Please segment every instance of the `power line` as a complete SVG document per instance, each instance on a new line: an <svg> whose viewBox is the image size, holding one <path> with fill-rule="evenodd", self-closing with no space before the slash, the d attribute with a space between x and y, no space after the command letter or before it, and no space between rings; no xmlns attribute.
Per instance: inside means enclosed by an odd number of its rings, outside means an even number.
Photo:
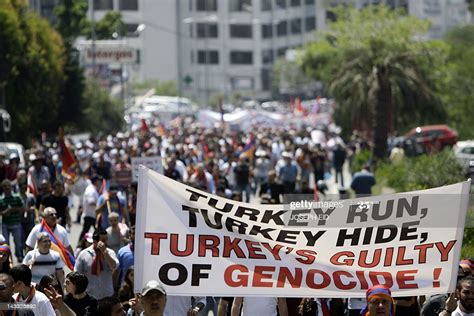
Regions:
<svg viewBox="0 0 474 316"><path fill-rule="evenodd" d="M158 29L164 32L168 33L182 37L188 38L192 38L192 37L184 33L159 25L156 24L146 20L140 20L147 26L149 26L153 28Z"/></svg>

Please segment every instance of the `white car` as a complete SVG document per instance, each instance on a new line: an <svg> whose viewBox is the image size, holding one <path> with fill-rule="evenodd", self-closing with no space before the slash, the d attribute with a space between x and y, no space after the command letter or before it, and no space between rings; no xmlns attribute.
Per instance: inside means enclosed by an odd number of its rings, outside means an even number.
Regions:
<svg viewBox="0 0 474 316"><path fill-rule="evenodd" d="M474 140L469 140L465 141L458 141L454 147L453 149L456 157L465 170L467 170L471 165L471 168L474 163Z"/></svg>

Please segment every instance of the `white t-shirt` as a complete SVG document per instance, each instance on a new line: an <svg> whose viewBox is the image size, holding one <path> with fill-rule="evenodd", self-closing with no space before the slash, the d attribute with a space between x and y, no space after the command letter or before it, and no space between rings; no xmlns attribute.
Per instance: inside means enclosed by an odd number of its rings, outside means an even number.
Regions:
<svg viewBox="0 0 474 316"><path fill-rule="evenodd" d="M57 224L53 232L54 234L61 242L66 248L70 245L68 238L68 234L65 228L61 225ZM39 234L40 236L41 230L41 224L37 224L31 231L26 241L26 245L31 248L35 248L37 241Z"/></svg>
<svg viewBox="0 0 474 316"><path fill-rule="evenodd" d="M31 267L32 277L32 281L35 283L39 283L42 277L49 274L55 274L56 270L63 269L64 265L59 253L51 249L48 254L41 254L37 248L28 252L24 258L23 263Z"/></svg>
<svg viewBox="0 0 474 316"><path fill-rule="evenodd" d="M206 298L204 297L179 296L174 296L170 295L172 296L167 296L167 300L164 313L164 316L178 316L187 315L188 310L200 302L206 305Z"/></svg>
<svg viewBox="0 0 474 316"><path fill-rule="evenodd" d="M274 297L244 297L243 300L242 316L256 316L254 315L263 316L277 316L277 310L278 298Z"/></svg>
<svg viewBox="0 0 474 316"><path fill-rule="evenodd" d="M470 313L466 313L461 311L459 305L456 310L452 313L451 312L451 316L474 316L474 312Z"/></svg>
<svg viewBox="0 0 474 316"><path fill-rule="evenodd" d="M349 298L348 301L348 309L351 310L357 310L365 308L365 307L367 304L367 302L365 298Z"/></svg>
<svg viewBox="0 0 474 316"><path fill-rule="evenodd" d="M90 217L95 218L96 216L96 205L98 198L99 200L99 195L97 190L95 186L91 183L86 187L86 188L84 192L83 199L83 204L82 202L85 217Z"/></svg>
<svg viewBox="0 0 474 316"><path fill-rule="evenodd" d="M36 290L35 295L29 304L34 304L37 306L34 310L35 315L48 316L56 316L56 314L49 300L46 296L46 295L40 292L41 291L37 291ZM20 295L19 303L25 303L25 300L23 300ZM16 301L19 294L20 293L16 293L13 297Z"/></svg>

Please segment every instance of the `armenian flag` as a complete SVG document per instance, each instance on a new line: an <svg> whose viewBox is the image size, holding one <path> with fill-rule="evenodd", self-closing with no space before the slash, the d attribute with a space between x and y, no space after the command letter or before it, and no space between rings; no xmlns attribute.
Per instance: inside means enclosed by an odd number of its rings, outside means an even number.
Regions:
<svg viewBox="0 0 474 316"><path fill-rule="evenodd" d="M74 179L76 175L74 168L76 164L77 163L75 158L67 146L66 146L64 138L64 132L62 128L59 128L59 141L60 153L60 157L62 164L62 173Z"/></svg>
<svg viewBox="0 0 474 316"><path fill-rule="evenodd" d="M241 155L243 155L249 158L249 159L253 159L254 153L256 148L256 144L255 137L253 133L251 133L247 142L242 151Z"/></svg>
<svg viewBox="0 0 474 316"><path fill-rule="evenodd" d="M74 270L75 260L74 255L69 252L60 240L56 237L54 233L48 225L47 225L45 220L43 219L41 223L40 232L44 232L48 233L50 237L52 242L51 245L51 249L56 251L60 254L61 258L65 264L70 270Z"/></svg>

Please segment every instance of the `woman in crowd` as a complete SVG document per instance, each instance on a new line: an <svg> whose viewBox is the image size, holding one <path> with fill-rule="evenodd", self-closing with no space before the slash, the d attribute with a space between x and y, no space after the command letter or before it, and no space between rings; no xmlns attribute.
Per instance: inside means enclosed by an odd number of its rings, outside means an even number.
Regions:
<svg viewBox="0 0 474 316"><path fill-rule="evenodd" d="M118 292L118 296L123 305L124 309L128 309L130 307L129 304L129 300L133 298L134 298L133 286L134 282L134 268L132 265L127 271L123 283L122 283Z"/></svg>
<svg viewBox="0 0 474 316"><path fill-rule="evenodd" d="M64 289L66 294L64 300L65 304L69 306L77 315L86 315L91 316L98 315L97 310L98 306L98 302L96 298L89 295L86 291L88 284L88 278L83 274L75 271L68 274L65 281L64 285Z"/></svg>
<svg viewBox="0 0 474 316"><path fill-rule="evenodd" d="M1 246L0 244L0 273L5 273L9 274L11 269L12 264L11 261L11 251L10 247L6 244L2 244Z"/></svg>
<svg viewBox="0 0 474 316"><path fill-rule="evenodd" d="M41 292L44 293L46 288L53 287L56 291L58 293L62 295L63 291L61 284L57 279L55 275L53 274L49 274L43 276L40 281L36 286L36 289Z"/></svg>

